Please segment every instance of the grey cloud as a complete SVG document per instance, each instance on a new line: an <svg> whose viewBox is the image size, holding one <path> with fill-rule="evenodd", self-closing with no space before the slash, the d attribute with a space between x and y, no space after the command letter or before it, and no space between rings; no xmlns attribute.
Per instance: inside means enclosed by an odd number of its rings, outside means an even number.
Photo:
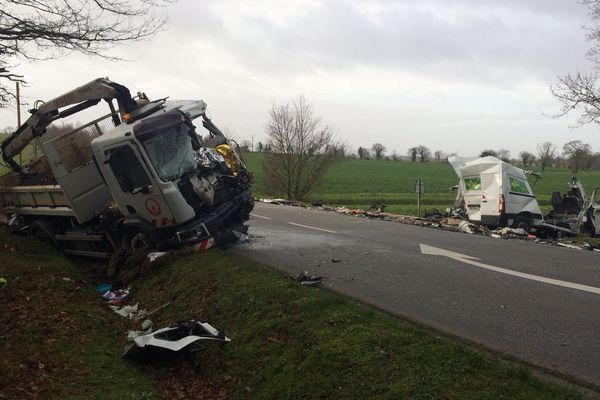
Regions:
<svg viewBox="0 0 600 400"><path fill-rule="evenodd" d="M377 16L377 23L371 20L357 9L355 4L344 1L324 1L307 14L294 16L284 24L274 24L267 18L241 16L236 27L228 26L229 16L220 14L218 6L205 5L201 14L189 13L182 31L192 40L208 40L217 44L248 68L282 75L297 72L305 73L322 68L344 69L358 65L384 66L416 73L423 73L463 81L476 80L504 84L519 77L552 80L558 73L572 70L578 65L585 64L585 53L588 47L581 25L586 21L586 6L570 1L523 1L512 0L501 2L466 0L451 2L436 0L424 2L376 2L380 7L387 6ZM439 18L444 9L453 13L453 18Z"/></svg>

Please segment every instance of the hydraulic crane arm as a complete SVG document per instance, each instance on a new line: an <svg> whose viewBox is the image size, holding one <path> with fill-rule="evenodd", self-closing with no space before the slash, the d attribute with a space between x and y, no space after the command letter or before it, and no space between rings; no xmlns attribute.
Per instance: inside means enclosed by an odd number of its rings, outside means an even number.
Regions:
<svg viewBox="0 0 600 400"><path fill-rule="evenodd" d="M116 99L121 117L137 108L136 102L132 98L128 88L122 85L112 82L105 78L99 78L45 103L38 108L30 110L32 115L12 134L0 144L3 159L7 166L17 172L22 172L22 167L12 159L18 154L32 141L46 132L46 127L54 121L71 115L98 104L102 99L107 101L113 112L113 122L117 125L121 123L112 104L112 99ZM72 107L60 111L59 109L72 105Z"/></svg>

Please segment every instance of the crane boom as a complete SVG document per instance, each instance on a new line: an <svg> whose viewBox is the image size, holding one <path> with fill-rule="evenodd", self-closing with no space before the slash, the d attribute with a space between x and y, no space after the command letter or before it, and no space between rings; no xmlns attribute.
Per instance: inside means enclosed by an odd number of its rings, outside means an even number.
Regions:
<svg viewBox="0 0 600 400"><path fill-rule="evenodd" d="M13 133L0 144L3 159L7 166L17 172L22 172L22 166L13 160L13 157L20 153L30 142L46 133L46 127L56 120L67 117L97 104L103 99L108 102L113 112L113 121L117 126L121 122L116 113L112 104L112 99L116 99L119 107L119 113L121 117L137 108L137 104L132 98L128 88L105 78L98 78L58 97L42 104L39 108L30 110L32 115ZM75 106L60 111L60 109L71 105Z"/></svg>

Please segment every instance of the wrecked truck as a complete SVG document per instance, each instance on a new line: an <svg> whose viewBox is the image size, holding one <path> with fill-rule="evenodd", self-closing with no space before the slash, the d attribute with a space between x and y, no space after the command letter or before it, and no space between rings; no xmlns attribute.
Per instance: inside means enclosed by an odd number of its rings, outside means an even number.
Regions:
<svg viewBox="0 0 600 400"><path fill-rule="evenodd" d="M585 234L600 235L600 188L595 188L589 198L582 184L576 176L573 176L568 183L569 189L564 195L557 191L553 192L551 200L553 209L548 216L556 224L569 229L574 233L581 234Z"/></svg>
<svg viewBox="0 0 600 400"><path fill-rule="evenodd" d="M458 189L455 207L463 209L470 221L490 226L506 226L528 230L531 226L540 226L544 225L543 215L527 178L525 171L492 156L473 159L464 159L454 158L448 159L459 178Z"/></svg>
<svg viewBox="0 0 600 400"><path fill-rule="evenodd" d="M228 139L207 116L205 101L170 101L163 99L151 101L142 93L134 99L126 87L101 77L47 102L37 102L28 120L0 145L4 164L11 170L0 177L0 211L11 225L58 246L67 253L85 256L108 257L119 248L136 248L151 245L161 248L171 248L212 238L219 244L229 240L234 229L244 231L253 203L249 190L250 176L241 158L236 144ZM54 122L95 106L100 103L108 105L108 113L67 132L53 133L46 128ZM34 140L44 152L42 156L22 167L14 158ZM205 137L201 135L194 123L198 119L206 130Z"/></svg>

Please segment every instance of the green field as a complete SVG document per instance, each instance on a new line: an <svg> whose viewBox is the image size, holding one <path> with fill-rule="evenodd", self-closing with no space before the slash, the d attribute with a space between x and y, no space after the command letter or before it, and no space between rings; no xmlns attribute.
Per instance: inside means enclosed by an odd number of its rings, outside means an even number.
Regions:
<svg viewBox="0 0 600 400"><path fill-rule="evenodd" d="M318 201L328 205L345 206L352 208L368 208L376 202L386 204L386 211L412 215L416 215L417 211L415 188L415 179L422 179L425 183L425 193L421 200L422 212L434 209L442 211L453 204L456 193L449 188L457 184L457 178L451 166L443 163L415 163L404 161L388 161L345 159L331 168L307 200ZM548 168L543 174L543 179L530 178L530 182L543 211L547 212L551 209L550 200L552 191L566 192L568 188L567 183L572 175L571 170ZM244 157L248 167L255 174L255 182L253 186L253 194L257 197L283 197L282 194L272 193L265 187L263 165L264 153L246 153ZM578 176L589 195L595 187L600 187L600 171L579 171ZM23 152L23 161L30 159L33 154L33 148L30 144ZM0 165L0 174L7 169Z"/></svg>
<svg viewBox="0 0 600 400"><path fill-rule="evenodd" d="M456 193L449 188L457 184L457 177L450 165L442 163L421 163L350 159L345 159L329 170L308 201L319 201L329 205L342 205L350 207L368 207L379 201L387 205L386 211L410 214L416 214L415 179L422 179L425 183L425 193L421 201L423 208L429 210L436 208L442 211L453 204ZM562 169L546 169L541 180L530 177L530 182L541 206L544 211L549 211L551 194L554 191L566 192L568 188L567 184L572 174L570 170ZM264 172L262 166L264 154L252 153L246 155L247 166L255 175L256 181L253 188L255 196L260 197L275 196L275 193L270 193L264 185ZM594 187L600 187L600 171L579 171L578 176L590 195Z"/></svg>

